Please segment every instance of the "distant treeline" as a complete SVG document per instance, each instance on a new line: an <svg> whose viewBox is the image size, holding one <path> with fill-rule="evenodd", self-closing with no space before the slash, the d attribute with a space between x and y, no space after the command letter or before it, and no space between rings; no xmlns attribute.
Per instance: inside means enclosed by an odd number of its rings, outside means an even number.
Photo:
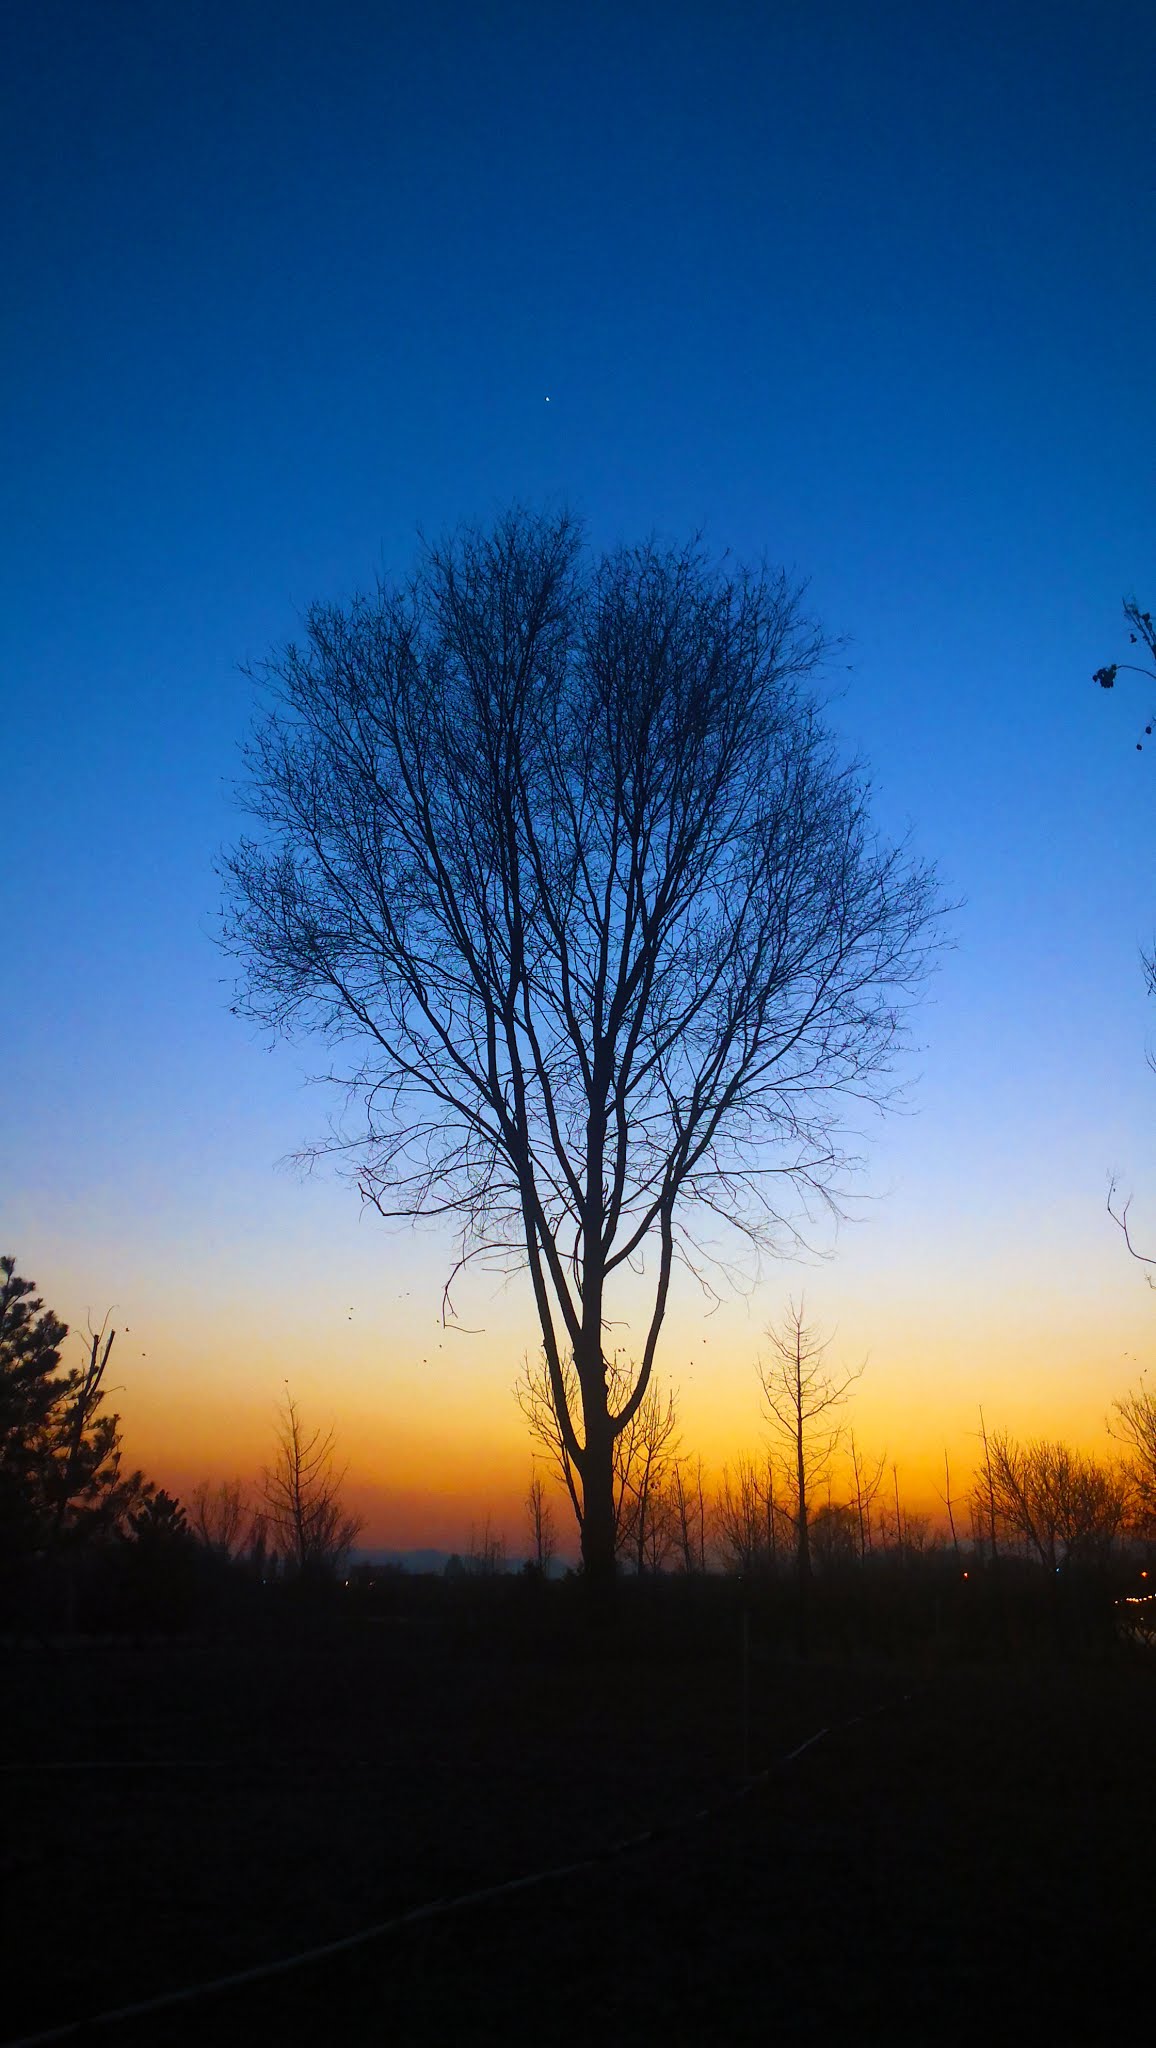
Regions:
<svg viewBox="0 0 1156 2048"><path fill-rule="evenodd" d="M1146 1639L1148 1572L1156 1589L1156 1400L1142 1389L1116 1402L1110 1427L1115 1455L1101 1459L1049 1440L1023 1441L983 1428L978 1466L956 1498L945 1460L945 1527L904 1510L896 1467L866 1453L839 1415L854 1374L832 1379L819 1369L824 1347L793 1311L770 1366L759 1367L769 1439L758 1454L738 1454L713 1482L700 1459L683 1450L676 1395L653 1384L615 1448L615 1537L622 1581L666 1589L670 1618L712 1601L722 1617L739 1602L803 1648L811 1639L876 1648L928 1636L972 1647L1062 1631L1067 1638L1106 1640L1113 1632ZM535 1450L520 1542L513 1545L487 1521L436 1573L407 1573L399 1565L348 1562L359 1524L346 1510L333 1430L310 1429L288 1395L273 1438L271 1463L252 1487L238 1479L200 1483L183 1503L124 1463L119 1417L106 1409L105 1379L115 1333L88 1331L76 1365L61 1362L67 1331L7 1257L0 1262L0 1631L46 1636L108 1632L170 1632L324 1606L357 1614L454 1616L466 1605L495 1616L512 1601L535 1628L581 1599L581 1575L565 1567L559 1519L568 1508L581 1528L582 1492L553 1413L547 1378L527 1367L517 1387Z"/></svg>

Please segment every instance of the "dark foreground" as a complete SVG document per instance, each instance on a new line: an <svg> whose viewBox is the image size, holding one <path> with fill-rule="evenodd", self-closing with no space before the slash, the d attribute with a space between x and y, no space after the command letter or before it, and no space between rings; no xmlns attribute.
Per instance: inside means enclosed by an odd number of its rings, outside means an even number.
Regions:
<svg viewBox="0 0 1156 2048"><path fill-rule="evenodd" d="M1141 1661L952 1667L793 1662L754 1641L745 1739L740 1643L726 1632L690 1653L661 1645L496 1643L485 1633L371 1622L238 1644L24 1650L5 1660L4 2041L300 1952L431 1901L594 1856L594 1866L421 1922L320 1963L68 2038L143 2043L649 2041L1102 2041L1146 2002L1153 1931L1156 1777L1151 1764L1156 1672ZM745 1743L762 1782L740 1797ZM830 1732L790 1764L776 1763L821 1728ZM654 1828L651 1841L605 1856L622 1838Z"/></svg>

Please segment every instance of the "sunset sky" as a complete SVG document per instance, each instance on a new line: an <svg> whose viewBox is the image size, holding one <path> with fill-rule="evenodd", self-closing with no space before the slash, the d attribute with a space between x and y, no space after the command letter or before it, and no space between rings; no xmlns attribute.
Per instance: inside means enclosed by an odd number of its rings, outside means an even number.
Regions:
<svg viewBox="0 0 1156 2048"><path fill-rule="evenodd" d="M327 1168L303 1178L284 1159L326 1126L320 1047L269 1045L229 1014L231 967L215 947L218 853L241 828L230 786L255 699L241 668L296 631L303 608L411 566L418 538L520 502L581 513L595 546L656 532L796 568L828 629L849 639L833 722L873 765L879 822L940 863L955 938L916 1025L907 1112L868 1132L871 1169L827 1260L778 1264L717 1313L686 1283L671 1306L660 1367L680 1391L685 1443L714 1469L761 1437L754 1358L792 1293L833 1336L832 1364L867 1364L852 1413L858 1436L896 1461L910 1505L934 1508L945 1446L963 1485L983 1404L989 1424L1101 1446L1108 1407L1156 1360L1156 1302L1104 1209L1110 1171L1133 1196L1136 1235L1156 1251L1156 1023L1139 966L1156 924L1156 749L1134 750L1156 695L1135 677L1101 693L1091 671L1128 653L1121 597L1156 603L1156 181L1150 101L1156 20L1148 0L1028 4L409 5L44 0L10 13L0 93L5 208L3 741L4 1055L0 1093L0 1245L74 1327L111 1309L127 1456L171 1488L260 1467L286 1380L309 1417L336 1424L369 1543L460 1547L489 1513L518 1550L530 1452L511 1386L536 1333L527 1286L475 1274L454 1296L465 1334L440 1325L450 1241L435 1230L387 1229Z"/></svg>

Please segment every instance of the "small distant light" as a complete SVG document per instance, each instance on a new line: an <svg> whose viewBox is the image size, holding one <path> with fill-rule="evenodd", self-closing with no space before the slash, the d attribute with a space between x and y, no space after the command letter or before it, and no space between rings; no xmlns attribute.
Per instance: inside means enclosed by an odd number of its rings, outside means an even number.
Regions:
<svg viewBox="0 0 1156 2048"><path fill-rule="evenodd" d="M964 1570L962 1575L964 1580L967 1580L969 1577L969 1572L966 1570Z"/></svg>
<svg viewBox="0 0 1156 2048"><path fill-rule="evenodd" d="M1146 1579L1148 1575L1147 1569L1141 1569L1140 1575L1142 1579Z"/></svg>

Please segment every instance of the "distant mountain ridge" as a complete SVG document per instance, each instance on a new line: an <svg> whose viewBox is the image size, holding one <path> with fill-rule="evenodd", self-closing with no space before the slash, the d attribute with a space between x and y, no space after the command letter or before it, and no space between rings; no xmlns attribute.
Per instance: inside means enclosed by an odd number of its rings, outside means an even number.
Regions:
<svg viewBox="0 0 1156 2048"><path fill-rule="evenodd" d="M439 1549L423 1549L407 1550L354 1548L349 1554L349 1565L354 1566L374 1565L399 1567L406 1572L415 1574L443 1572L451 1554Z"/></svg>

